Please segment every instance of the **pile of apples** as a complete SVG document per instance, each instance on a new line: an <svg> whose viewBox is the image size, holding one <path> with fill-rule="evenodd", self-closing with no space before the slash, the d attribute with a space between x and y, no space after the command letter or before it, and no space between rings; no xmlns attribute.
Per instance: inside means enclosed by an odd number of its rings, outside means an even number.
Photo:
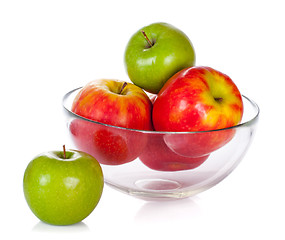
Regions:
<svg viewBox="0 0 285 240"><path fill-rule="evenodd" d="M139 30L130 38L125 51L125 67L131 82L109 79L98 79L90 82L82 88L75 98L72 107L74 113L90 120L110 125L131 129L152 131L179 132L204 132L200 134L170 134L163 137L155 136L144 141L144 136L138 132L124 131L118 128L108 129L90 122L78 119L74 120L70 125L70 130L74 141L78 148L94 156L101 164L116 165L130 162L140 155L140 160L152 169L164 171L194 168L197 164L180 167L176 169L172 168L167 165L167 158L184 158L177 161L185 162L184 157L190 158L191 162L201 162L213 151L219 148L229 141L233 135L232 131L205 132L205 131L228 128L234 126L240 122L243 114L243 104L241 95L237 87L230 77L212 68L204 66L195 66L195 53L191 42L184 32L167 23L154 23ZM160 160L151 160L158 152L153 148L160 149ZM140 154L146 141L150 142L145 149L146 153ZM162 159L166 161L161 163Z"/></svg>
<svg viewBox="0 0 285 240"><path fill-rule="evenodd" d="M177 171L196 168L202 164L212 152L218 149L231 140L235 132L234 128L230 128L240 122L243 114L243 104L241 94L232 80L226 75L209 67L201 66L195 66L195 54L192 44L189 39L182 31L167 23L154 23L139 30L130 38L125 51L125 66L131 82L109 79L100 79L92 81L82 88L73 101L72 111L84 118L76 118L68 125L71 135L76 146L80 151L73 150L53 151L40 154L29 163L25 171L23 182L23 187L26 200L33 213L44 222L55 225L69 225L81 221L89 215L97 205L102 193L104 182L103 173L100 164L117 165L127 163L139 158L142 163L151 169L159 171ZM218 132L210 130L224 129Z"/></svg>

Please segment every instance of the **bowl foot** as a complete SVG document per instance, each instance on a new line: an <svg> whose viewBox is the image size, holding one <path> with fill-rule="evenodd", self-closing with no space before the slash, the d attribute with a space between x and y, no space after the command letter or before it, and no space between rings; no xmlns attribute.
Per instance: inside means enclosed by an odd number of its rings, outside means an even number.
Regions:
<svg viewBox="0 0 285 240"><path fill-rule="evenodd" d="M181 184L175 181L163 179L141 179L137 181L136 180L135 184L137 187L143 190L152 191L152 190L157 191L164 191L175 190L181 188Z"/></svg>

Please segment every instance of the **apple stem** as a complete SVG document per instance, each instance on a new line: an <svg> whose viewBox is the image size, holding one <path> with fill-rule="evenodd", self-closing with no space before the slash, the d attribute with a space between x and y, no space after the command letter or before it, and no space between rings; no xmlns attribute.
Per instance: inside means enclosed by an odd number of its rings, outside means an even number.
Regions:
<svg viewBox="0 0 285 240"><path fill-rule="evenodd" d="M120 90L119 94L121 94L125 87L126 87L127 83L128 82L124 82Z"/></svg>
<svg viewBox="0 0 285 240"><path fill-rule="evenodd" d="M219 103L221 103L223 100L223 98L219 97L214 99L216 100L215 101Z"/></svg>
<svg viewBox="0 0 285 240"><path fill-rule="evenodd" d="M65 145L63 145L63 149L64 159L66 159L66 152Z"/></svg>
<svg viewBox="0 0 285 240"><path fill-rule="evenodd" d="M151 48L153 45L153 44L150 40L146 34L144 30L141 30L141 32L144 36Z"/></svg>

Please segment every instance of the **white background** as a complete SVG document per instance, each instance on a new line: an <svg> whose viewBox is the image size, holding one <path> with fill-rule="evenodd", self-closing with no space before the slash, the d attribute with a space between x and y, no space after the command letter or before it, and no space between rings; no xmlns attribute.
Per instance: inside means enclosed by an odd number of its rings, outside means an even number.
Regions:
<svg viewBox="0 0 285 240"><path fill-rule="evenodd" d="M0 182L0 239L26 238L33 239L177 239L279 239L285 239L284 220L285 213L284 138L284 121L285 117L284 100L285 39L284 32L285 14L282 0L260 1L251 0L229 1L213 0L161 1L95 1L27 0L23 1L1 0L0 5L0 122L1 149ZM50 226L39 221L29 209L23 196L22 181L25 168L33 157L42 152L61 148L67 139L61 103L62 97L67 91L83 85L97 77L127 79L123 63L123 55L126 44L132 34L141 27L157 21L162 21L170 23L184 31L189 37L194 45L197 57L197 65L208 65L229 75L235 82L242 93L257 102L261 110L259 125L252 145L241 163L234 172L218 185L192 198L177 201L159 202L149 202L131 197L105 186L101 200L95 210L82 223L65 227Z"/></svg>

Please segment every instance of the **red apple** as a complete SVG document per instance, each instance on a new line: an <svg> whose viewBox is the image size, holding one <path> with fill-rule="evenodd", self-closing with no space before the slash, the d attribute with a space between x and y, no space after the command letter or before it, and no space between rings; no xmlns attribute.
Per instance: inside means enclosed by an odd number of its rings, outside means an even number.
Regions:
<svg viewBox="0 0 285 240"><path fill-rule="evenodd" d="M221 147L232 139L235 131L231 129L216 131L210 131L227 128L237 125L241 120L243 113L243 104L241 95L237 87L231 79L226 75L209 67L204 67L200 66L184 69L182 70L169 79L160 91L153 105L153 123L155 130L164 131L193 132L202 131L207 132L179 135L169 134L165 140L166 144L174 151L184 156L195 157L201 156L209 153Z"/></svg>
<svg viewBox="0 0 285 240"><path fill-rule="evenodd" d="M180 155L188 157L193 157L195 158L207 155L220 148L230 141L234 137L235 133L235 129L230 128L226 129L216 131L195 132L191 133L171 134L165 135L164 140L167 146L174 152Z"/></svg>
<svg viewBox="0 0 285 240"><path fill-rule="evenodd" d="M147 142L146 134L138 131L132 131L128 129L121 128L117 128L110 126L103 125L98 123L91 122L83 119L74 119L69 125L70 135L73 142L78 149L91 155L95 157L100 164L113 165L118 165L130 162L137 158L141 153L145 147Z"/></svg>
<svg viewBox="0 0 285 240"><path fill-rule="evenodd" d="M179 155L174 152L165 144L164 139L165 135L160 134L154 135L149 137L147 145L145 149L139 158L145 165L154 170L163 171L177 171L193 169L199 166L207 159L209 155L206 155L195 158L191 157L187 157Z"/></svg>
<svg viewBox="0 0 285 240"><path fill-rule="evenodd" d="M146 143L143 133L124 128L147 130L153 130L151 118L152 104L149 98L143 90L131 83L126 83L116 80L100 79L89 83L84 87L80 91L75 98L72 107L72 112L90 120L78 119L72 121L69 126L72 139L79 150L84 151L92 155L102 164L116 165L126 163L135 159L142 151ZM105 124L117 126L122 128L113 127L104 125Z"/></svg>
<svg viewBox="0 0 285 240"><path fill-rule="evenodd" d="M75 98L72 107L72 112L88 119L107 124L127 128L145 130L152 130L152 118L151 120L152 103L146 93L140 88L132 83L128 83L116 80L106 79L101 79L92 81L82 88Z"/></svg>

